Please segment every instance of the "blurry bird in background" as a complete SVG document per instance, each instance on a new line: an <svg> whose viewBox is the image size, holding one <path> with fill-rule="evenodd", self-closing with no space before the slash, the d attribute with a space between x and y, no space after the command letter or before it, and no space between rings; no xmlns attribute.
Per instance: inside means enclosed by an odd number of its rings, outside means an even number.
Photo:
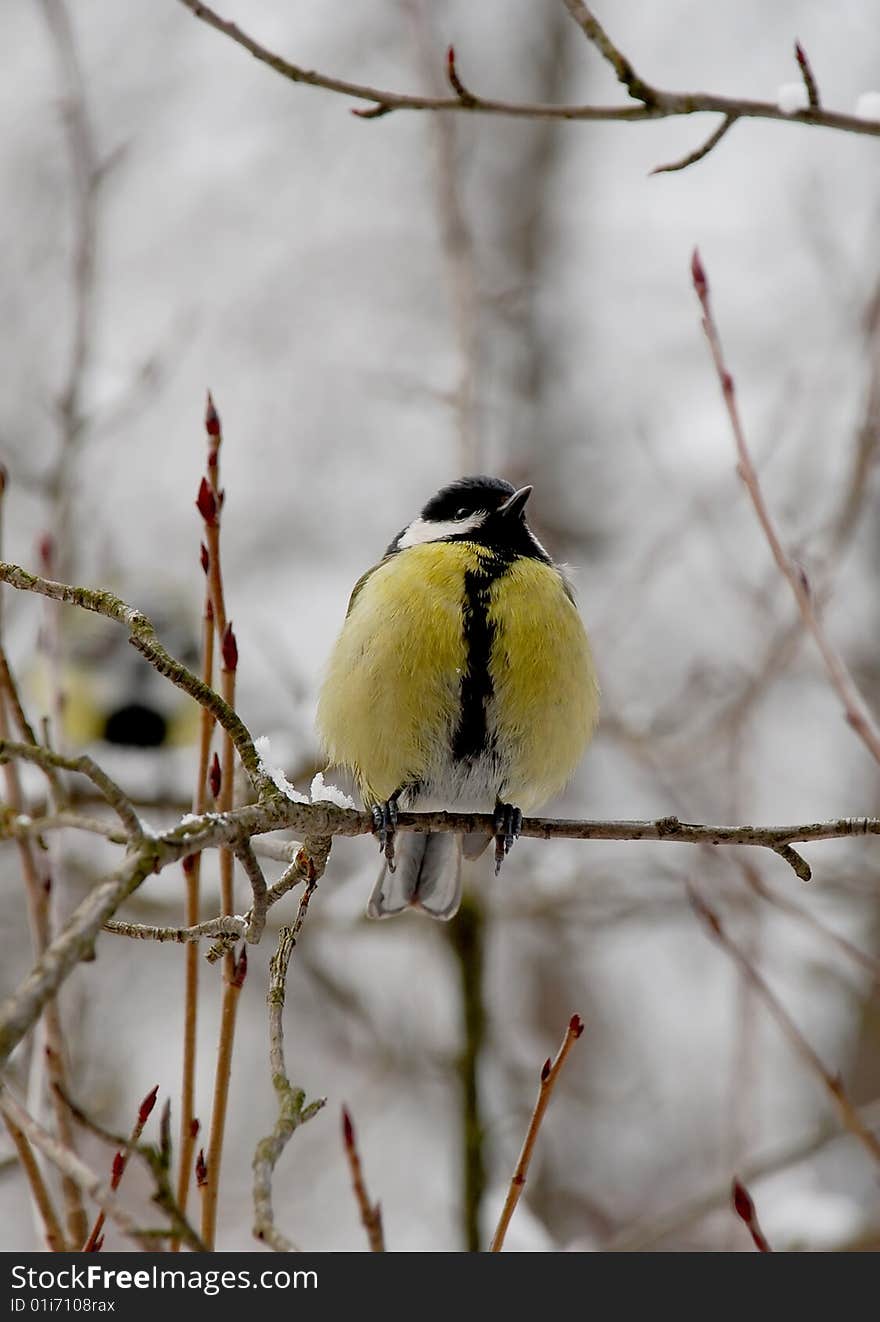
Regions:
<svg viewBox="0 0 880 1322"><path fill-rule="evenodd" d="M196 704L164 679L130 647L126 633L82 611L63 611L59 627L63 629L57 682L60 688L62 721L61 742L74 749L101 742L123 748L149 750L190 745L196 738L199 718ZM183 603L176 609L166 604L154 607L151 617L170 651L191 668L198 666L198 646ZM52 688L56 680L51 659L52 643L39 647L26 679L29 695L37 710L52 711Z"/></svg>
<svg viewBox="0 0 880 1322"><path fill-rule="evenodd" d="M366 910L371 917L387 917L413 907L441 920L453 917L461 901L461 856L478 857L490 842L486 836L407 832L395 842L397 807L426 811L449 809L494 814L496 871L519 832L523 810L532 811L564 787L573 773L592 734L598 713L598 689L589 644L568 583L529 528L524 512L532 487L516 490L504 480L481 476L464 478L440 490L390 544L382 560L358 581L351 596L346 619L329 661L318 704L317 725L331 763L351 769L373 814L385 861Z"/></svg>

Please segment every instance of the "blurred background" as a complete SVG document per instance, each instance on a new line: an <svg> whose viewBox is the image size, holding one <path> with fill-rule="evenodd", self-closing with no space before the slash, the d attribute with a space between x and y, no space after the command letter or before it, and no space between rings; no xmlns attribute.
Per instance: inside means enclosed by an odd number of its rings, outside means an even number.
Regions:
<svg viewBox="0 0 880 1322"><path fill-rule="evenodd" d="M363 122L344 97L288 83L171 0L67 6L48 0L4 12L8 70L0 85L0 304L5 325L0 447L8 472L3 557L75 582L109 587L152 614L171 651L196 658L202 588L195 494L204 464L203 407L210 386L222 417L226 601L240 642L239 712L302 790L321 761L312 726L317 682L355 581L440 484L474 470L534 484L532 522L555 557L568 563L593 641L604 697L599 735L554 815L779 824L878 812L878 770L847 725L736 477L732 438L699 324L688 261L699 243L754 455L784 537L826 605L827 623L875 710L880 710L877 451L880 440L880 146L875 139L780 123L741 121L708 158L681 173L649 175L707 138L712 118L601 125L399 113ZM339 1137L339 1106L352 1109L371 1195L381 1201L390 1250L454 1250L489 1240L515 1162L544 1062L576 1010L587 1024L554 1098L507 1247L521 1250L750 1249L728 1201L732 1173L747 1177L769 1240L779 1249L878 1248L877 1172L839 1127L820 1084L689 908L685 883L697 886L857 1106L870 1108L880 1089L876 959L880 953L880 853L870 838L806 846L815 879L806 887L772 854L668 845L522 841L497 880L486 857L469 872L466 907L448 929L411 916L378 926L362 918L378 858L364 839L337 842L291 965L285 1022L290 1076L328 1107L290 1142L274 1180L277 1222L303 1249L365 1249ZM446 45L454 41L461 78L479 94L526 101L621 103L621 89L557 0L372 0L331 10L318 0L223 0L221 14L299 65L384 88L442 93ZM878 83L880 32L867 2L619 0L598 14L642 76L659 87L773 100L797 79L794 39L807 48L826 106L848 112ZM63 676L67 744L89 747L160 826L189 809L195 772L194 713L131 650L118 629L7 591L4 628L35 720L52 707L53 677ZM106 935L63 991L73 1090L100 1122L126 1131L144 1093L179 1099L183 950ZM276 1116L266 1050L265 976L278 925L295 913L296 895L274 908L244 987L232 1083L219 1248L251 1248L250 1158ZM15 851L1 852L0 993L9 993L31 964ZM55 906L63 918L116 855L69 832L58 847ZM8 1161L0 1171L0 1248L39 1248L24 1182ZM142 886L123 916L149 924L182 922L183 875L172 868ZM204 969L196 1105L207 1123L220 997L219 966ZM109 1169L109 1152L87 1135L81 1149L99 1170ZM204 916L216 912L214 858L206 862ZM146 1206L133 1170L125 1197Z"/></svg>

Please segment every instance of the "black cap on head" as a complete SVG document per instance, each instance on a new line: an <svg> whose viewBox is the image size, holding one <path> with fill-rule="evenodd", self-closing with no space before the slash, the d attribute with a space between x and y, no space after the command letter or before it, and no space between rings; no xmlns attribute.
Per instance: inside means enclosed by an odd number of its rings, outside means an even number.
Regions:
<svg viewBox="0 0 880 1322"><path fill-rule="evenodd" d="M487 476L473 476L460 479L443 488L426 504L421 513L421 518L433 522L446 522L459 518L463 518L479 511L490 513L500 508L514 494L515 488L505 480Z"/></svg>

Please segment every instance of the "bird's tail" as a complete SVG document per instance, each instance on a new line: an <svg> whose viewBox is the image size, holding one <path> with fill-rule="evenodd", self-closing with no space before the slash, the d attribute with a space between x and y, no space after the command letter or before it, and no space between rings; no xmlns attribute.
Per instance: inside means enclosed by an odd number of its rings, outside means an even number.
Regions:
<svg viewBox="0 0 880 1322"><path fill-rule="evenodd" d="M367 907L367 916L371 918L385 918L393 916L410 907L421 910L438 920L450 920L458 910L461 897L461 842L459 837L451 833L423 833L405 832L396 837L396 867L393 873L384 865L375 885Z"/></svg>

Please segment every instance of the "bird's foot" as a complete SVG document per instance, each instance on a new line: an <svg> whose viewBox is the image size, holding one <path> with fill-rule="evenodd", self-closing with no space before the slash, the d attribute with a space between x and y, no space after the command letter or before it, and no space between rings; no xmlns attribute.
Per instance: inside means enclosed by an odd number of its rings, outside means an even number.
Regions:
<svg viewBox="0 0 880 1322"><path fill-rule="evenodd" d="M378 836L380 852L385 858L390 872L395 871L395 847L394 843L398 813L397 801L396 796L378 805L374 805L371 809L374 833Z"/></svg>
<svg viewBox="0 0 880 1322"><path fill-rule="evenodd" d="M510 804L498 803L496 807L494 817L495 858L495 872L497 876L506 856L519 835L522 825L523 815L520 809Z"/></svg>

